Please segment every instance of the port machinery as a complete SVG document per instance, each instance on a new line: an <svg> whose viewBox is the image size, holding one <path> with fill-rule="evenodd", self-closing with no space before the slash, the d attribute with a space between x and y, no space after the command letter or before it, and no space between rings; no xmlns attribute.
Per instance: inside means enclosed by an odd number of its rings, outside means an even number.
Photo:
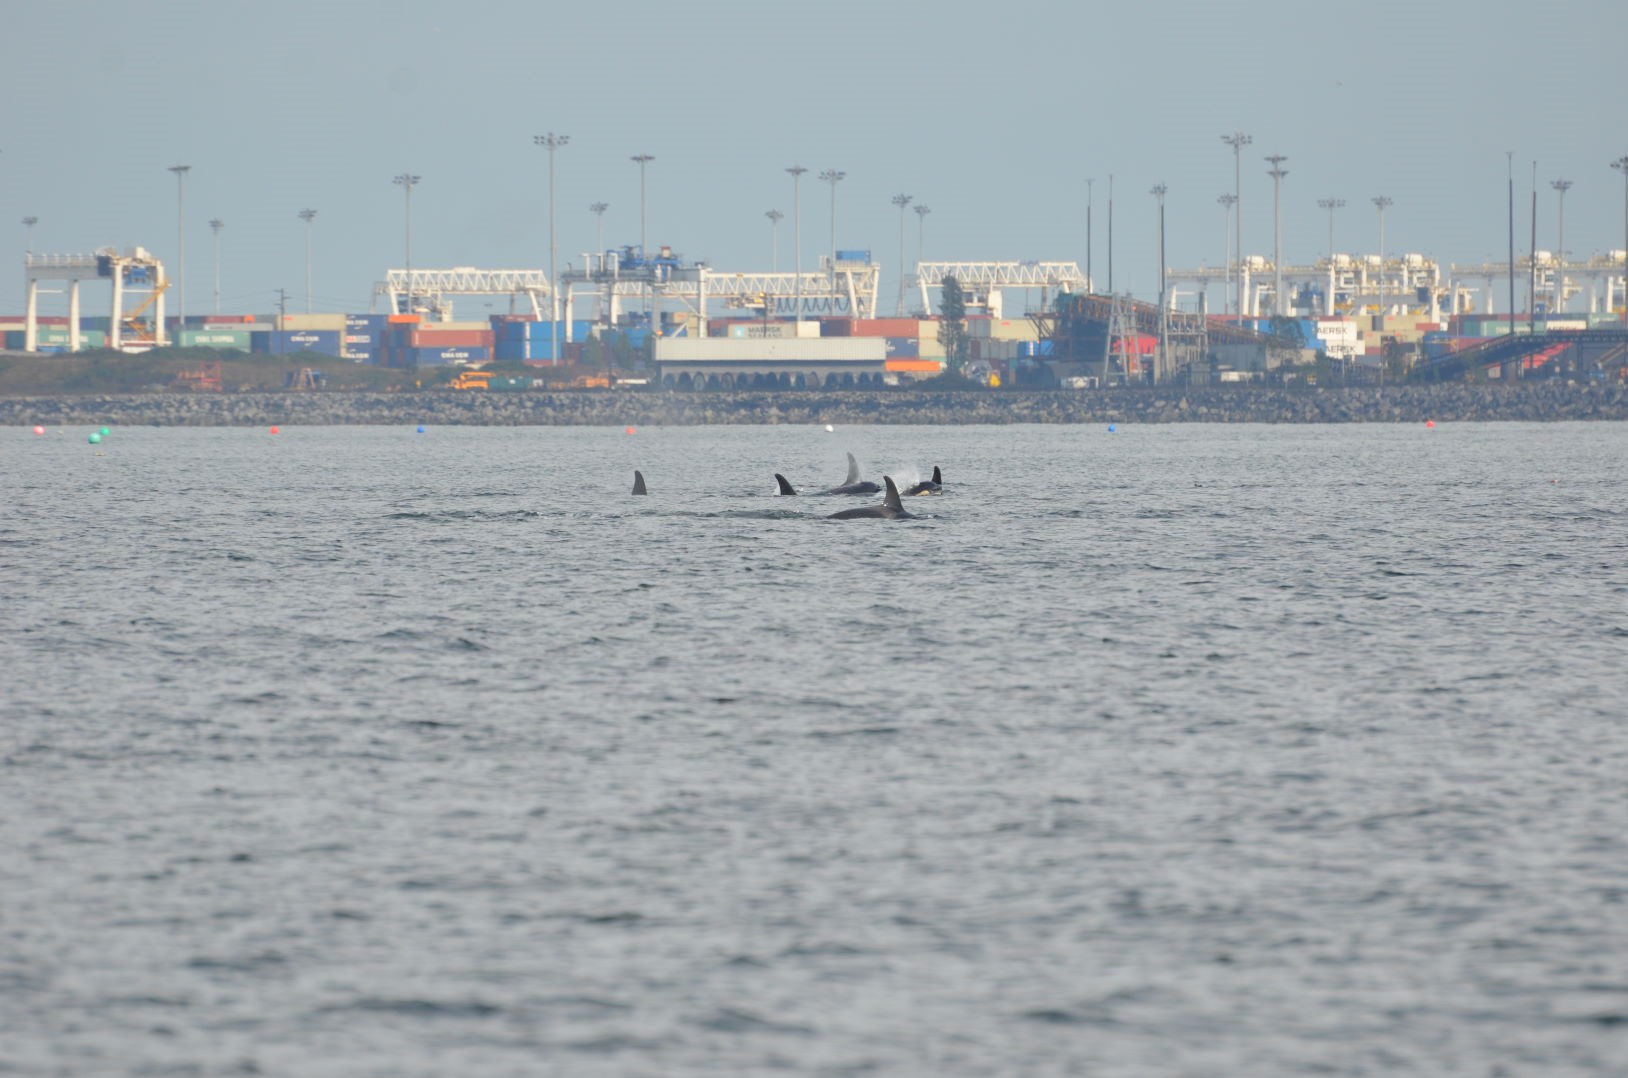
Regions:
<svg viewBox="0 0 1628 1078"><path fill-rule="evenodd" d="M821 258L819 270L802 272L731 272L715 270L700 263L685 265L667 248L647 259L636 246L584 256L585 269L566 267L559 275L559 291L568 342L576 305L584 294L596 301L598 321L615 325L626 305L646 301L653 311L664 303L676 303L699 314L713 301L730 308L758 310L771 317L795 317L800 303L804 317L833 316L867 318L875 317L880 268L867 260ZM374 306L382 299L392 313L426 312L435 320L452 320L454 296L508 296L512 306L528 306L534 319L547 320L554 293L545 271L530 269L488 269L457 267L449 269L389 269L374 290Z"/></svg>
<svg viewBox="0 0 1628 1078"><path fill-rule="evenodd" d="M705 335L705 314L714 302L730 310L747 310L775 319L832 317L866 319L877 317L880 269L867 252L838 252L837 258L821 255L817 270L736 272L715 269L700 262L686 264L666 246L647 257L638 246L584 254L581 268L568 265L557 276L568 342L577 304L592 299L598 322L614 326L628 306L644 305L653 320L662 306L677 306L696 315L697 333ZM470 295L506 295L540 319L548 318L552 288L544 270L450 269L390 269L375 289L375 300L386 299L390 311L423 310L439 320L452 319L451 297ZM1004 290L1041 291L1043 310L1053 295L1089 293L1090 282L1077 263L1058 261L926 261L917 263L914 272L923 311L932 311L931 296L945 276L954 276L964 285L970 306L1002 318Z"/></svg>
<svg viewBox="0 0 1628 1078"><path fill-rule="evenodd" d="M1338 253L1309 265L1285 265L1283 272L1290 301L1310 284L1322 287L1321 315L1352 314L1384 306L1397 310L1416 310L1430 321L1441 321L1443 314L1495 313L1511 273L1508 262L1490 261L1478 264L1449 264L1445 278L1439 263L1417 252L1385 257ZM1540 305L1547 314L1565 312L1569 300L1585 292L1581 281L1587 283L1588 314L1621 310L1628 293L1623 274L1624 252L1615 250L1580 261L1562 261L1554 252L1540 251L1518 257L1514 270L1517 287L1528 291L1535 276L1535 297L1528 296L1529 308ZM1263 256L1246 256L1230 270L1224 266L1167 270L1171 285L1193 285L1201 294L1210 286L1236 282L1244 299L1243 316L1261 318L1276 311L1273 261Z"/></svg>
<svg viewBox="0 0 1628 1078"><path fill-rule="evenodd" d="M115 247L103 247L90 254L57 254L28 252L25 256L26 299L24 348L32 353L38 349L38 301L41 282L65 282L68 287L68 313L69 351L79 351L81 344L80 285L87 281L108 281L113 285L107 347L122 350L143 350L166 343L164 294L169 285L162 262L142 247L127 248L122 254ZM145 298L134 311L126 315L124 307L126 296L145 294ZM152 314L146 322L141 319L151 307Z"/></svg>
<svg viewBox="0 0 1628 1078"><path fill-rule="evenodd" d="M1467 305L1467 291L1443 286L1440 265L1421 254L1405 254L1382 259L1376 255L1336 254L1310 265L1285 265L1282 270L1288 301L1281 312L1287 314L1295 309L1294 297L1314 283L1323 289L1321 314L1356 313L1371 304L1377 310L1379 303L1406 309L1425 308L1431 321L1439 321L1444 297L1455 314ZM1232 267L1222 266L1167 270L1168 295L1173 303L1178 285L1192 285L1199 292L1201 309L1205 306L1203 297L1211 285L1234 283L1243 299L1243 317L1259 318L1280 312L1274 291L1276 272L1271 258L1256 255L1243 257Z"/></svg>
<svg viewBox="0 0 1628 1078"><path fill-rule="evenodd" d="M875 317L881 268L867 257L821 256L818 269L812 271L736 272L717 270L699 262L687 266L665 246L647 259L638 247L625 247L596 254L583 254L584 268L569 267L559 275L569 322L577 298L576 287L581 286L596 299L599 321L616 324L627 301L646 301L653 311L661 300L675 302L696 315L702 335L709 302L717 302L732 310L751 310L771 318Z"/></svg>
<svg viewBox="0 0 1628 1078"><path fill-rule="evenodd" d="M1052 294L1084 294L1092 292L1091 283L1076 262L1020 261L918 261L914 275L923 313L932 312L929 291L939 289L944 277L955 277L964 289L969 308L983 310L996 319L1004 317L1004 290L1041 290L1040 310L1048 310Z"/></svg>

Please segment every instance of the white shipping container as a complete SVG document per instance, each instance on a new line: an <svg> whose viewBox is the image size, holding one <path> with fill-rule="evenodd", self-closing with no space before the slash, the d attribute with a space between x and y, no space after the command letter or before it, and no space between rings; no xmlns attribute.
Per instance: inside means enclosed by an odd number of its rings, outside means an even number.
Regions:
<svg viewBox="0 0 1628 1078"><path fill-rule="evenodd" d="M1016 341L1035 341L1039 339L1038 327L1031 319L992 319L988 322L990 338L995 340Z"/></svg>
<svg viewBox="0 0 1628 1078"><path fill-rule="evenodd" d="M343 333L346 327L346 314L291 314L283 316L281 328L285 330L318 331L337 331Z"/></svg>
<svg viewBox="0 0 1628 1078"><path fill-rule="evenodd" d="M730 338L661 338L656 341L654 357L657 362L703 363L708 362L726 363L875 362L879 364L885 360L886 341L882 338L815 338L750 340Z"/></svg>

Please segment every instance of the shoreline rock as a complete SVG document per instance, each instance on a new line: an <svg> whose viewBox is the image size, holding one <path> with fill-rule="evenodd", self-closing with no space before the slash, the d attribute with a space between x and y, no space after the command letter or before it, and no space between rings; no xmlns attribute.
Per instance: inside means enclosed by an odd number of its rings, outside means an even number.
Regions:
<svg viewBox="0 0 1628 1078"><path fill-rule="evenodd" d="M1528 422L1628 420L1628 384L1540 382L1506 386L1480 384L1349 388L1181 387L1095 391L932 391L911 389L820 391L486 393L478 392L390 393L350 392L218 394L94 395L0 399L0 425L106 424L176 426L338 425L653 426L757 424L923 424L928 425L1042 423L1386 423L1494 421Z"/></svg>

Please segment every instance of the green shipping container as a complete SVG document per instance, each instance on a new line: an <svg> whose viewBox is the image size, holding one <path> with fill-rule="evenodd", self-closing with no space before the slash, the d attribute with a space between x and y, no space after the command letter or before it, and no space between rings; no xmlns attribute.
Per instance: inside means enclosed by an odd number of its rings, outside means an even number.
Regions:
<svg viewBox="0 0 1628 1078"><path fill-rule="evenodd" d="M37 346L42 347L52 347L67 348L70 343L70 335L67 329L59 327L39 327L37 331ZM102 331L82 330L79 335L81 350L105 348L106 336ZM18 342L16 347L22 348L25 334L19 333L17 337Z"/></svg>
<svg viewBox="0 0 1628 1078"><path fill-rule="evenodd" d="M525 376L496 376L491 379L489 386L490 390L505 391L521 391L530 389L533 383L533 379Z"/></svg>
<svg viewBox="0 0 1628 1078"><path fill-rule="evenodd" d="M251 350L250 330L234 328L228 326L194 330L182 330L179 335L179 346L184 347L205 347L243 351L247 352Z"/></svg>

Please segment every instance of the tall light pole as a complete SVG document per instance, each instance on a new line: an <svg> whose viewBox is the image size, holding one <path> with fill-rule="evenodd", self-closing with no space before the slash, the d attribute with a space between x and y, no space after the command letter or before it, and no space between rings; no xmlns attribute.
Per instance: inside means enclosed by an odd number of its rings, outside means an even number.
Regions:
<svg viewBox="0 0 1628 1078"><path fill-rule="evenodd" d="M421 176L405 172L394 177L393 182L403 188L405 197L405 266L407 277L407 303L405 313L409 314L413 313L412 261L411 254L412 233L411 200L412 189L421 181Z"/></svg>
<svg viewBox="0 0 1628 1078"><path fill-rule="evenodd" d="M596 253L602 256L604 252L603 239L603 215L609 207L608 203L601 201L597 201L589 205L590 211L596 215Z"/></svg>
<svg viewBox="0 0 1628 1078"><path fill-rule="evenodd" d="M629 159L638 164L640 169L640 217L641 229L640 236L641 256L645 254L647 242L646 217L646 166L655 159L653 155L645 153L640 153L633 156Z"/></svg>
<svg viewBox="0 0 1628 1078"><path fill-rule="evenodd" d="M1611 166L1623 173L1625 184L1624 284L1624 324L1628 327L1628 156L1624 156L1611 162Z"/></svg>
<svg viewBox="0 0 1628 1078"><path fill-rule="evenodd" d="M25 251L32 252L32 233L33 227L38 223L39 217L32 215L22 217L21 223L25 226Z"/></svg>
<svg viewBox="0 0 1628 1078"><path fill-rule="evenodd" d="M778 272L778 225L785 215L777 209L771 209L765 212L765 216L771 223L771 272Z"/></svg>
<svg viewBox="0 0 1628 1078"><path fill-rule="evenodd" d="M830 184L831 188L830 237L830 254L833 271L835 266L836 258L835 230L836 210L836 185L846 177L845 171L833 170L825 170L819 173L819 179Z"/></svg>
<svg viewBox="0 0 1628 1078"><path fill-rule="evenodd" d="M550 132L544 135L534 135L534 144L542 146L548 151L549 185L549 242L550 258L549 281L551 323L550 335L551 343L551 360L557 363L561 358L559 331L560 310L557 271L557 249L555 225L555 150L568 144L571 137Z"/></svg>
<svg viewBox="0 0 1628 1078"><path fill-rule="evenodd" d="M1113 196L1114 182L1114 175L1110 174L1108 178L1107 227L1107 281L1109 294L1113 294L1113 214L1114 200Z"/></svg>
<svg viewBox="0 0 1628 1078"><path fill-rule="evenodd" d="M793 176L794 186L794 295L795 306L794 320L799 326L802 321L801 290L802 283L800 245L800 176L808 171L806 167L795 165L784 170Z"/></svg>
<svg viewBox="0 0 1628 1078"><path fill-rule="evenodd" d="M185 328L185 305L186 291L185 258L184 203L184 178L190 170L190 165L170 166L168 170L176 175L178 183L178 210L179 288L177 318L177 325L181 328Z"/></svg>
<svg viewBox="0 0 1628 1078"><path fill-rule="evenodd" d="M904 255L904 214L906 207L912 202L912 196L903 193L893 196L890 201L899 208L899 290L896 305L895 316L900 318L903 314L905 290Z"/></svg>
<svg viewBox="0 0 1628 1078"><path fill-rule="evenodd" d="M1575 183L1566 179L1557 179L1550 182L1558 197L1558 211L1556 257L1557 263L1557 281L1555 293L1555 311L1563 312L1567 301L1565 290L1564 202L1566 193Z"/></svg>
<svg viewBox="0 0 1628 1078"><path fill-rule="evenodd" d="M640 256L645 262L648 269L647 229L646 225L647 193L646 181L648 164L656 158L647 152L630 156L631 160L640 166ZM646 314L649 329L654 333L658 328L656 324L654 279L653 274L648 287Z"/></svg>
<svg viewBox="0 0 1628 1078"><path fill-rule="evenodd" d="M932 212L930 207L923 204L916 204L914 210L918 218L918 247L917 268L918 288L921 282L919 277L920 267L923 258L924 244L925 218ZM931 315L930 300L927 305L927 309L922 312L924 318Z"/></svg>
<svg viewBox="0 0 1628 1078"><path fill-rule="evenodd" d="M1345 200L1336 198L1318 199L1317 205L1329 212L1329 288L1325 303L1325 313L1331 317L1334 313L1336 272L1335 268L1334 215L1336 210L1345 206Z"/></svg>
<svg viewBox="0 0 1628 1078"><path fill-rule="evenodd" d="M1093 246L1092 235L1093 199L1094 179L1087 177L1088 198L1087 202L1086 231L1087 248L1086 257L1086 277L1089 291L1095 293L1095 283L1092 277L1092 250Z"/></svg>
<svg viewBox="0 0 1628 1078"><path fill-rule="evenodd" d="M1220 136L1221 140L1233 148L1235 159L1235 184L1234 197L1237 208L1235 220L1235 256L1241 263L1242 255L1241 228L1241 149L1253 142L1252 137L1240 131L1236 131L1232 134ZM1239 277L1239 285L1236 291L1235 309L1234 313L1241 318L1242 310L1241 271Z"/></svg>
<svg viewBox="0 0 1628 1078"><path fill-rule="evenodd" d="M1286 316L1288 309L1284 301L1283 290L1281 232L1281 209L1280 196L1281 180L1289 174L1280 166L1287 156L1275 154L1264 158L1274 166L1267 172L1274 180L1274 312L1280 317Z"/></svg>
<svg viewBox="0 0 1628 1078"><path fill-rule="evenodd" d="M213 313L218 315L220 311L220 235L225 223L221 218L214 218L208 222L213 234L213 258L214 296Z"/></svg>
<svg viewBox="0 0 1628 1078"><path fill-rule="evenodd" d="M297 216L306 223L306 314L312 314L312 226L318 211L308 208L300 211Z"/></svg>
<svg viewBox="0 0 1628 1078"><path fill-rule="evenodd" d="M1384 218L1386 209L1395 203L1389 196L1375 196L1370 200L1378 211L1379 245L1378 313L1380 330L1383 331L1385 311L1384 301L1385 289L1385 245Z"/></svg>
<svg viewBox="0 0 1628 1078"><path fill-rule="evenodd" d="M1159 283L1157 294L1159 307L1159 325L1153 369L1153 383L1162 382L1167 359L1166 351L1167 329L1165 243L1165 197L1168 187L1162 182L1151 187L1150 192L1156 198L1158 207Z"/></svg>
<svg viewBox="0 0 1628 1078"><path fill-rule="evenodd" d="M1238 202L1236 195L1228 193L1219 196L1216 201L1224 209L1224 240L1226 281L1222 307L1225 311L1232 286L1232 254L1231 245L1232 241L1231 222L1232 207Z"/></svg>

